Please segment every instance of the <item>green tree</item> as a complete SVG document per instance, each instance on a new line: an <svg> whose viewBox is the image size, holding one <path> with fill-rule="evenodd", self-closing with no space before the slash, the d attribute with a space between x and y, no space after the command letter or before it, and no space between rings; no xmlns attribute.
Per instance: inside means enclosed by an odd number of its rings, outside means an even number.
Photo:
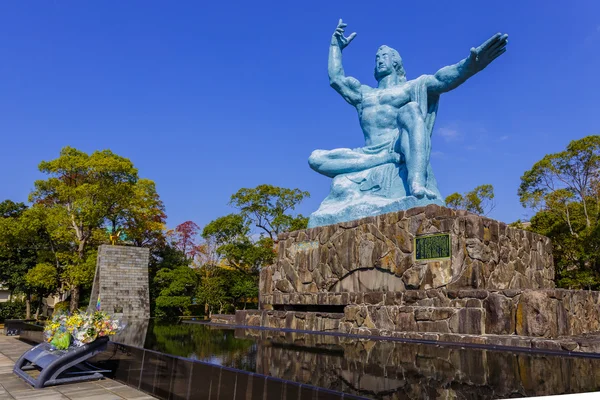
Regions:
<svg viewBox="0 0 600 400"><path fill-rule="evenodd" d="M557 283L559 287L600 289L600 228L599 224L600 194L599 174L600 164L600 136L588 136L578 140L571 141L564 151L546 155L523 174L518 192L521 203L524 207L533 209L536 213L531 219L530 229L552 239Z"/></svg>
<svg viewBox="0 0 600 400"><path fill-rule="evenodd" d="M205 239L214 241L216 245L216 252L228 265L242 272L253 274L257 274L261 266L271 264L275 257L275 253L273 249L273 243L270 237L261 237L257 240L252 240L249 221L239 214L231 214L216 219L204 227L202 235Z"/></svg>
<svg viewBox="0 0 600 400"><path fill-rule="evenodd" d="M230 204L238 209L238 213L231 214L215 219L203 228L202 236L216 245L216 252L229 265L241 271L257 274L260 267L272 263L276 255L273 247L278 235L283 232L290 230L305 229L309 219L300 214L296 215L292 214L298 204L304 199L309 197L309 193L298 189L289 189L265 184L252 188L243 188L231 196Z"/></svg>
<svg viewBox="0 0 600 400"><path fill-rule="evenodd" d="M260 233L268 235L270 239L274 241L279 233L292 230L305 229L309 219L300 214L294 217L291 213L299 203L310 196L308 192L297 189L290 189L264 184L253 188L243 188L231 196L230 204L239 209L240 214L245 220L250 221L260 230Z"/></svg>
<svg viewBox="0 0 600 400"><path fill-rule="evenodd" d="M570 219L566 214L568 210L566 205L574 201L581 203L587 229L595 222L591 213L595 211L596 219L598 215L598 200L600 157L600 136L594 135L570 142L565 151L547 155L539 161L521 177L521 183L518 193L523 206L535 209L554 208L560 205L561 213L565 213L565 218Z"/></svg>
<svg viewBox="0 0 600 400"><path fill-rule="evenodd" d="M20 216L28 207L23 203L16 203L12 201L7 199L0 203L0 218L16 218Z"/></svg>
<svg viewBox="0 0 600 400"><path fill-rule="evenodd" d="M161 244L151 249L149 267L149 279L150 305L151 315L157 316L156 301L160 294L160 291L164 288L157 286L154 282L157 272L164 269L172 269L183 266L188 266L188 262L182 252L167 242L169 241L163 241Z"/></svg>
<svg viewBox="0 0 600 400"><path fill-rule="evenodd" d="M148 179L140 178L133 187L133 196L121 205L123 209L119 216L119 218L113 225L122 226L125 234L129 241L134 245L140 247L147 247L154 249L164 244L165 237L164 234L166 218L165 207L156 190L155 183Z"/></svg>
<svg viewBox="0 0 600 400"><path fill-rule="evenodd" d="M120 202L128 201L133 195L133 187L137 179L137 171L130 161L107 150L95 152L91 155L70 147L66 147L61 150L59 158L51 161L42 161L39 166L40 171L49 175L48 179L35 181L35 189L30 196L30 201L46 208L54 226L63 231L67 229L71 234L70 241L73 245L74 256L69 258L62 277L71 289L71 311L78 309L81 285L90 284L93 277L93 268L90 268L87 251L94 238L100 236L99 232L107 219L114 224L124 212Z"/></svg>
<svg viewBox="0 0 600 400"><path fill-rule="evenodd" d="M227 270L219 268L217 268L210 274L206 276L202 279L197 291L197 298L200 303L204 303L209 316L216 311L220 315L229 303L231 305L232 299L228 290L232 283L227 278Z"/></svg>
<svg viewBox="0 0 600 400"><path fill-rule="evenodd" d="M22 278L30 267L31 268L35 265L36 257L35 252L30 249L28 243L23 241L25 237L20 219L21 216L26 209L26 205L22 203L15 203L10 200L5 200L0 205L0 281L7 286L11 293L21 288L24 283Z"/></svg>
<svg viewBox="0 0 600 400"><path fill-rule="evenodd" d="M295 214L294 210L310 193L296 189L289 189L265 184L252 188L242 188L231 196L230 203L238 212L217 218L205 226L201 234L206 242L198 247L199 260L203 262L200 269L202 279L198 292L198 300L205 303L205 311L208 315L217 309L219 313L230 308L244 306L258 295L258 275L261 267L271 264L276 256L274 245L278 235L286 231L306 228L309 219L299 214Z"/></svg>
<svg viewBox="0 0 600 400"><path fill-rule="evenodd" d="M235 303L243 302L243 309L247 309L246 308L248 301L258 298L258 289L256 279L252 276L235 271L231 274L233 284L231 285L230 292L234 302Z"/></svg>
<svg viewBox="0 0 600 400"><path fill-rule="evenodd" d="M477 188L464 194L454 193L446 197L445 202L448 207L455 209L463 209L469 212L480 215L487 215L492 211L495 206L493 201L494 197L494 190L492 184L486 184L475 187Z"/></svg>
<svg viewBox="0 0 600 400"><path fill-rule="evenodd" d="M21 293L25 295L26 301L26 319L31 317L31 289L27 284L25 277L28 272L44 256L44 245L45 241L42 235L42 229L37 225L31 224L28 217L29 210L24 203L16 203L10 200L5 200L0 205L0 281L7 286L12 293Z"/></svg>
<svg viewBox="0 0 600 400"><path fill-rule="evenodd" d="M32 292L35 293L37 300L35 318L38 318L40 308L42 304L42 300L46 297L52 294L57 290L59 282L57 269L54 265L47 263L40 263L28 271L25 277L25 282Z"/></svg>
<svg viewBox="0 0 600 400"><path fill-rule="evenodd" d="M446 197L445 202L447 207L457 210L458 209L463 209L464 207L464 199L463 195L460 194L456 192Z"/></svg>
<svg viewBox="0 0 600 400"><path fill-rule="evenodd" d="M135 245L152 245L160 239L164 217L164 208L151 181L138 179L138 173L129 159L116 155L109 150L97 151L89 155L79 150L65 146L57 159L41 162L39 166L40 171L49 175L48 179L35 181L35 190L30 195L38 219L43 221L57 263L60 267L61 280L71 291L70 307L72 311L78 307L81 289L90 285L94 275L96 251L97 245L107 242L106 227L114 233L121 228L125 229L127 235Z"/></svg>
<svg viewBox="0 0 600 400"><path fill-rule="evenodd" d="M199 282L199 276L196 270L185 266L181 266L171 269L163 269L159 270L154 278L154 283L159 291L159 295L156 299L156 315L163 318L176 317L188 314L188 308L192 303L192 299L196 292Z"/></svg>

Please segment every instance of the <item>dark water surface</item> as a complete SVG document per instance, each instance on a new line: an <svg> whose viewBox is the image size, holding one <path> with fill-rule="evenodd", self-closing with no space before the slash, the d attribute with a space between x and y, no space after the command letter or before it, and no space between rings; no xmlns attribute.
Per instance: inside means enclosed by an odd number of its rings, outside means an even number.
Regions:
<svg viewBox="0 0 600 400"><path fill-rule="evenodd" d="M219 365L375 399L492 399L586 392L600 390L600 359L468 348L446 347L428 344L359 339L350 337L267 330L229 329L202 324L168 324L149 322L143 348L177 356L200 360Z"/></svg>

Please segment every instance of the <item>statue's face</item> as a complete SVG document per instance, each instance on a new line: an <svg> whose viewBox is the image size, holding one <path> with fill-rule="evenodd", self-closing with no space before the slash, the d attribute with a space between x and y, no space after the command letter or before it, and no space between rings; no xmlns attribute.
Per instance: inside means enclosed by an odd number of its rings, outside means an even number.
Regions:
<svg viewBox="0 0 600 400"><path fill-rule="evenodd" d="M390 53L388 49L384 48L378 51L376 55L376 72L379 80L380 79L390 74L395 71L392 59L392 55Z"/></svg>

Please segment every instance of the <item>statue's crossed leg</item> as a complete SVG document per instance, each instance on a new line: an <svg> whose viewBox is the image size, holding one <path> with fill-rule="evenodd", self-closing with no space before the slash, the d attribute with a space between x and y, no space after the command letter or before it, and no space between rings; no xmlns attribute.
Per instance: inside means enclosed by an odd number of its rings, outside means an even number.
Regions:
<svg viewBox="0 0 600 400"><path fill-rule="evenodd" d="M391 139L386 143L368 148L354 150L347 148L328 150L314 150L309 158L309 164L313 170L329 177L334 177L341 174L363 171L388 163L394 163L398 164L404 159L408 173L408 185L411 195L420 198L425 196L432 199L437 197L435 193L427 188L427 171L429 163L429 155L431 147L431 139L425 127L425 122L419 106L416 102L410 102L399 109L398 114L398 128L402 133L396 138ZM372 148L378 146L378 151Z"/></svg>
<svg viewBox="0 0 600 400"><path fill-rule="evenodd" d="M398 164L401 160L401 155L394 151L389 150L394 148L391 141L377 153L366 153L359 149L355 150L347 148L342 148L330 150L314 150L309 158L309 164L312 169L320 173L329 177L334 177L341 174L363 171L369 169L388 163L394 163Z"/></svg>
<svg viewBox="0 0 600 400"><path fill-rule="evenodd" d="M431 138L425 126L425 119L417 102L410 102L400 108L398 112L398 125L401 131L400 139L397 143L396 149L402 156L406 163L408 184L410 194L418 198L426 197L433 199L437 197L435 193L427 188L427 172L430 160L431 142Z"/></svg>

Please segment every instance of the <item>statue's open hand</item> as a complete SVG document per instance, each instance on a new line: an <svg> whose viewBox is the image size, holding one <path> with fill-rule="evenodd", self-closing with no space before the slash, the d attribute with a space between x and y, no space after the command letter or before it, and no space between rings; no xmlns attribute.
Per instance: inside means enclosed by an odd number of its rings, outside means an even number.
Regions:
<svg viewBox="0 0 600 400"><path fill-rule="evenodd" d="M340 49L344 49L356 36L356 32L351 34L347 37L344 36L344 28L348 25L344 23L341 18L338 23L337 27L332 37L332 45L337 45Z"/></svg>
<svg viewBox="0 0 600 400"><path fill-rule="evenodd" d="M471 48L470 53L471 51L470 57L471 61L478 70L482 70L494 60L506 51L506 46L508 42L508 35L506 34L497 33L477 48Z"/></svg>

